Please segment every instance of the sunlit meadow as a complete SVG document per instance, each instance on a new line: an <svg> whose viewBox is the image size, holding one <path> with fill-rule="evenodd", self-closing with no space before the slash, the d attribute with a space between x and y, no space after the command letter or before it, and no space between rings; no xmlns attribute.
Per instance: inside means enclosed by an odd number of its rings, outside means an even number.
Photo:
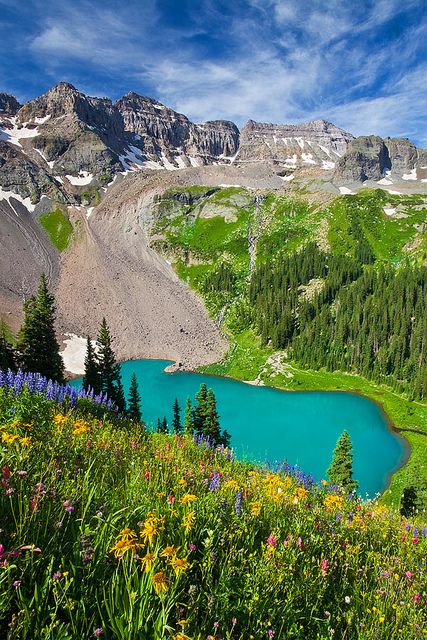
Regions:
<svg viewBox="0 0 427 640"><path fill-rule="evenodd" d="M409 521L384 506L349 497L325 482L317 484L299 470L291 468L268 469L235 460L232 451L186 436L149 434L141 427L120 419L100 400L72 397L69 388L48 389L47 385L3 376L0 386L0 637L12 640L102 638L124 640L172 639L176 640L321 639L412 639L427 636L427 529L421 522Z"/></svg>

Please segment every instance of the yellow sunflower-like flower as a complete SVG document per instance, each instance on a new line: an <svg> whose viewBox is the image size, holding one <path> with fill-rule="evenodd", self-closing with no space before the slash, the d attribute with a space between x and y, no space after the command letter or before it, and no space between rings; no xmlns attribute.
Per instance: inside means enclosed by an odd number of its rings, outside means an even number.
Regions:
<svg viewBox="0 0 427 640"><path fill-rule="evenodd" d="M183 558L178 558L177 556L173 556L170 560L169 562L170 564L173 568L177 576L182 572L186 571L191 566L189 562L188 561L187 557Z"/></svg>
<svg viewBox="0 0 427 640"><path fill-rule="evenodd" d="M172 557L176 555L177 551L174 546L166 546L159 555L161 557Z"/></svg>
<svg viewBox="0 0 427 640"><path fill-rule="evenodd" d="M141 558L141 561L143 569L148 573L150 572L153 566L155 558L156 558L155 554L151 553L147 553L144 557Z"/></svg>
<svg viewBox="0 0 427 640"><path fill-rule="evenodd" d="M6 432L2 434L2 441L6 443L7 444L11 444L15 442L15 441L19 439L19 436L14 434L11 434Z"/></svg>
<svg viewBox="0 0 427 640"><path fill-rule="evenodd" d="M26 436L21 438L20 439L20 444L23 446L29 446L32 444L32 440L31 437Z"/></svg>
<svg viewBox="0 0 427 640"><path fill-rule="evenodd" d="M342 496L332 494L327 496L326 496L323 502L324 506L329 510L333 510L341 508L343 504L344 500Z"/></svg>
<svg viewBox="0 0 427 640"><path fill-rule="evenodd" d="M229 480L225 482L224 487L226 489L238 490L239 488L239 484L236 480L232 479L229 479Z"/></svg>
<svg viewBox="0 0 427 640"><path fill-rule="evenodd" d="M258 501L254 501L249 503L251 515L256 516L260 515L261 509L262 504Z"/></svg>
<svg viewBox="0 0 427 640"><path fill-rule="evenodd" d="M54 424L58 427L62 426L67 420L67 417L61 414L56 414L53 419Z"/></svg>
<svg viewBox="0 0 427 640"><path fill-rule="evenodd" d="M184 518L181 526L185 529L186 533L189 533L193 527L196 519L195 512L191 510Z"/></svg>
<svg viewBox="0 0 427 640"><path fill-rule="evenodd" d="M76 420L73 425L73 435L82 435L86 433L90 430L88 423L83 420Z"/></svg>
<svg viewBox="0 0 427 640"><path fill-rule="evenodd" d="M166 575L162 570L152 576L152 581L153 587L157 595L167 592L169 587L169 581Z"/></svg>
<svg viewBox="0 0 427 640"><path fill-rule="evenodd" d="M143 538L144 542L149 542L151 545L155 537L159 533L159 529L157 526L157 519L153 518L145 519L141 533L141 537Z"/></svg>
<svg viewBox="0 0 427 640"><path fill-rule="evenodd" d="M193 494L186 494L181 498L180 502L184 504L189 504L187 503L193 502L197 500L197 497Z"/></svg>

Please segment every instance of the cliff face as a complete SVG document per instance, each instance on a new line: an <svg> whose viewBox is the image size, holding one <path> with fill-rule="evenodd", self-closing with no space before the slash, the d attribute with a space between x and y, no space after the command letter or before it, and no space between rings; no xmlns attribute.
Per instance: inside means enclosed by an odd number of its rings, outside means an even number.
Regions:
<svg viewBox="0 0 427 640"><path fill-rule="evenodd" d="M333 169L337 161L344 153L349 142L353 139L352 135L330 123L324 120L317 120L297 125L278 125L254 122L250 120L241 131L240 146L236 160L240 164L263 160L269 160L280 163L289 169L304 166L319 166L324 169Z"/></svg>
<svg viewBox="0 0 427 640"><path fill-rule="evenodd" d="M225 121L214 121L199 125L194 124L185 116L176 112L155 100L131 92L119 100L116 105L123 118L125 129L133 146L141 151L146 160L162 164L171 164L173 168L181 168L185 166L195 166L212 163L235 155L239 142L239 131L233 123Z"/></svg>

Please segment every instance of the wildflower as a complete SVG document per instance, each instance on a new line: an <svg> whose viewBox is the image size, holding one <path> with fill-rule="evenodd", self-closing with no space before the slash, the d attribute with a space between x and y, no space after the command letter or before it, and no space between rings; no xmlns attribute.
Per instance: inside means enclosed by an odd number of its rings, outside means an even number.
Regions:
<svg viewBox="0 0 427 640"><path fill-rule="evenodd" d="M60 572L55 572L52 577L53 577L53 579L58 581L59 580L63 577L63 574Z"/></svg>
<svg viewBox="0 0 427 640"><path fill-rule="evenodd" d="M254 501L249 503L250 509L250 514L254 516L256 516L260 515L261 509L261 503L257 501Z"/></svg>
<svg viewBox="0 0 427 640"><path fill-rule="evenodd" d="M181 498L180 502L184 504L188 504L189 503L197 500L197 498L195 495L191 494L186 494Z"/></svg>
<svg viewBox="0 0 427 640"><path fill-rule="evenodd" d="M61 414L56 414L53 419L54 424L57 426L61 426L67 421L67 417Z"/></svg>
<svg viewBox="0 0 427 640"><path fill-rule="evenodd" d="M152 581L153 587L157 595L168 591L169 582L166 575L162 570L152 576Z"/></svg>
<svg viewBox="0 0 427 640"><path fill-rule="evenodd" d="M156 555L148 552L144 557L141 558L141 563L144 570L148 573L151 571Z"/></svg>
<svg viewBox="0 0 427 640"><path fill-rule="evenodd" d="M196 519L194 511L190 511L184 518L181 526L185 529L186 533L189 533L193 527Z"/></svg>
<svg viewBox="0 0 427 640"><path fill-rule="evenodd" d="M77 420L74 422L73 429L73 435L82 435L88 432L90 428L88 424L83 420Z"/></svg>
<svg viewBox="0 0 427 640"><path fill-rule="evenodd" d="M164 557L172 557L176 555L177 551L174 546L167 546L159 555L159 556Z"/></svg>
<svg viewBox="0 0 427 640"><path fill-rule="evenodd" d="M20 444L23 446L30 446L32 442L32 438L27 436L25 437L20 438Z"/></svg>
<svg viewBox="0 0 427 640"><path fill-rule="evenodd" d="M15 491L15 489L11 487L9 488L5 491L5 495L8 496L12 496Z"/></svg>
<svg viewBox="0 0 427 640"><path fill-rule="evenodd" d="M337 495L332 494L327 496L326 496L323 502L324 506L329 510L339 509L342 505L343 503L343 499L342 497Z"/></svg>
<svg viewBox="0 0 427 640"><path fill-rule="evenodd" d="M120 533L120 537L114 546L110 548L110 552L114 552L116 557L123 556L126 551L132 551L132 553L136 553L138 549L140 549L142 545L137 542L137 534L132 530L128 528L124 528Z"/></svg>
<svg viewBox="0 0 427 640"><path fill-rule="evenodd" d="M21 581L20 580L16 580L13 582L13 586L15 589L20 587L21 583Z"/></svg>
<svg viewBox="0 0 427 640"><path fill-rule="evenodd" d="M240 515L242 510L242 494L240 490L239 489L236 493L235 504L235 513L238 515Z"/></svg>
<svg viewBox="0 0 427 640"><path fill-rule="evenodd" d="M327 576L329 572L329 561L326 559L325 559L321 561L320 566L320 571L323 576Z"/></svg>
<svg viewBox="0 0 427 640"><path fill-rule="evenodd" d="M267 544L272 547L274 548L277 547L277 541L273 533L270 533L270 534L266 540Z"/></svg>
<svg viewBox="0 0 427 640"><path fill-rule="evenodd" d="M174 636L173 636L172 640L189 640L189 637L187 635L180 633L179 633Z"/></svg>
<svg viewBox="0 0 427 640"><path fill-rule="evenodd" d="M189 543L188 546L188 550L191 552L195 552L197 548L195 544L191 543Z"/></svg>
<svg viewBox="0 0 427 640"><path fill-rule="evenodd" d="M349 596L345 596L345 598L344 599L346 604L350 604L351 598Z"/></svg>
<svg viewBox="0 0 427 640"><path fill-rule="evenodd" d="M237 481L233 479L230 479L224 484L224 488L227 489L237 490L239 489L239 485Z"/></svg>
<svg viewBox="0 0 427 640"><path fill-rule="evenodd" d="M143 524L143 528L141 532L141 536L144 540L144 543L148 541L151 545L155 536L159 534L159 529L157 526L157 518L147 518Z"/></svg>
<svg viewBox="0 0 427 640"><path fill-rule="evenodd" d="M103 629L104 628L100 627L96 629L95 630L93 635L95 636L99 636L103 634Z"/></svg>
<svg viewBox="0 0 427 640"><path fill-rule="evenodd" d="M6 432L2 434L2 441L6 443L7 444L11 444L15 442L20 437L17 435L11 434Z"/></svg>
<svg viewBox="0 0 427 640"><path fill-rule="evenodd" d="M187 559L187 557L183 558L179 558L175 556L170 559L170 564L173 568L177 576L182 572L187 570L191 566Z"/></svg>

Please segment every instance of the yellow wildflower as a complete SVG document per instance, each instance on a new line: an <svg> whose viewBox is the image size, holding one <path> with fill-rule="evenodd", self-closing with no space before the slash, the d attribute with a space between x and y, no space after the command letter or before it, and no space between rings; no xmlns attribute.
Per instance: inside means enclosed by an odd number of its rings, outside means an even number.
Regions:
<svg viewBox="0 0 427 640"><path fill-rule="evenodd" d="M18 437L20 436L12 434L8 433L3 433L2 437L2 441L6 443L7 444L11 444L20 438Z"/></svg>
<svg viewBox="0 0 427 640"><path fill-rule="evenodd" d="M183 520L182 525L187 533L189 533L193 527L196 519L194 510L192 511L187 514Z"/></svg>
<svg viewBox="0 0 427 640"><path fill-rule="evenodd" d="M137 535L132 529L126 528L120 532L119 536L119 540L110 548L110 552L114 552L115 556L118 557L123 555L128 551L132 551L132 553L136 553L142 546L137 539Z"/></svg>
<svg viewBox="0 0 427 640"><path fill-rule="evenodd" d="M169 561L174 570L176 575L178 575L182 572L185 571L191 566L187 559L187 557L183 558L178 558L177 556L173 556Z"/></svg>
<svg viewBox="0 0 427 640"><path fill-rule="evenodd" d="M173 636L172 640L189 640L189 637L187 635L180 633L179 633L174 636Z"/></svg>
<svg viewBox="0 0 427 640"><path fill-rule="evenodd" d="M156 555L148 552L143 558L141 558L142 567L144 568L147 573L151 571Z"/></svg>
<svg viewBox="0 0 427 640"><path fill-rule="evenodd" d="M343 504L343 498L344 497L332 494L327 496L326 496L323 502L324 506L329 510L333 510L341 508Z"/></svg>
<svg viewBox="0 0 427 640"><path fill-rule="evenodd" d="M159 534L159 529L157 526L157 518L152 517L145 520L142 531L141 532L141 536L146 543L148 541L151 545L155 536Z"/></svg>
<svg viewBox="0 0 427 640"><path fill-rule="evenodd" d="M231 479L224 483L224 488L228 489L237 490L239 489L239 484L236 480L232 479Z"/></svg>
<svg viewBox="0 0 427 640"><path fill-rule="evenodd" d="M58 427L62 426L67 420L67 417L61 414L56 414L53 419L54 424Z"/></svg>
<svg viewBox="0 0 427 640"><path fill-rule="evenodd" d="M176 555L177 551L174 546L168 546L158 555L161 557L171 557Z"/></svg>
<svg viewBox="0 0 427 640"><path fill-rule="evenodd" d="M23 446L30 446L32 442L32 438L27 436L25 437L20 438L20 444Z"/></svg>
<svg viewBox="0 0 427 640"><path fill-rule="evenodd" d="M258 516L260 514L261 510L261 503L258 501L254 501L249 503L251 516L252 515L254 516Z"/></svg>
<svg viewBox="0 0 427 640"><path fill-rule="evenodd" d="M152 583L155 591L157 595L159 595L164 592L168 591L169 582L166 575L162 570L152 576Z"/></svg>
<svg viewBox="0 0 427 640"><path fill-rule="evenodd" d="M88 432L90 428L88 424L83 420L76 420L73 425L73 435L82 435Z"/></svg>
<svg viewBox="0 0 427 640"><path fill-rule="evenodd" d="M181 498L180 502L184 504L188 504L189 503L197 500L197 497L193 494L186 494Z"/></svg>

